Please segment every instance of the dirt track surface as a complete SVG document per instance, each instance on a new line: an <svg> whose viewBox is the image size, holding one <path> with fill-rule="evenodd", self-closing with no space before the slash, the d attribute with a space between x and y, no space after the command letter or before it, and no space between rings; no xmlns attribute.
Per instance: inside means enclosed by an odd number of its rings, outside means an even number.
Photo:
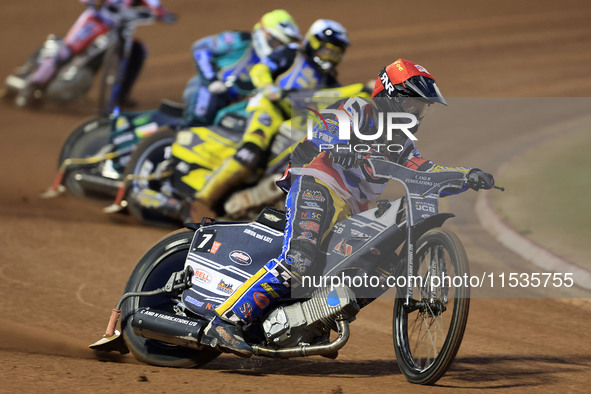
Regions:
<svg viewBox="0 0 591 394"><path fill-rule="evenodd" d="M201 370L175 370L142 365L129 356L99 359L85 347L102 335L110 313L137 259L167 231L138 225L124 217L107 217L96 205L67 196L52 200L41 200L38 195L52 182L60 146L75 125L91 114L90 104L82 102L61 112L49 107L38 113L19 110L6 103L0 103L0 158L2 165L0 204L0 392L128 392L271 391L332 392L440 391L455 392L459 390L586 392L591 382L591 342L589 338L589 300L527 299L473 299L466 335L454 366L435 388L409 386L395 364L391 335L392 300L380 300L363 311L352 326L352 338L336 361L314 358L278 362L264 359L243 360L225 355ZM372 80L381 67L401 56L425 65L435 76L446 97L591 96L591 3L584 1L486 1L422 2L344 1L325 3L302 1L298 3L177 0L166 3L181 16L177 25L141 28L140 35L150 48L150 59L135 91L143 109L155 107L161 98L180 99L183 85L194 72L188 49L195 39L228 28L249 29L260 16L273 7L283 6L293 14L304 31L317 18L335 18L349 29L352 46L340 71L343 83ZM538 139L537 130L551 121L551 114L537 113L520 135L509 135L501 128L490 130L449 130L444 134L420 135L423 154L437 162L494 169L521 147ZM63 2L24 0L3 4L0 19L0 77L22 62L49 32L64 33L82 9L77 2ZM479 225L472 210L475 193L467 193L450 204L457 217L450 225L464 241L472 266L496 265L501 271L532 266L499 245ZM575 107L570 115L576 116L583 110Z"/></svg>

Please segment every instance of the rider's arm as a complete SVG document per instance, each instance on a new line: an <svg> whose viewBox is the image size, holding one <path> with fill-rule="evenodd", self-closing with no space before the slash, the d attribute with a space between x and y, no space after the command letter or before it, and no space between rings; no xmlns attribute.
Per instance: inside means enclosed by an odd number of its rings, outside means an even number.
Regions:
<svg viewBox="0 0 591 394"><path fill-rule="evenodd" d="M259 63L253 66L250 71L250 77L253 84L257 89L262 88L268 85L273 83L273 77L270 69L267 64Z"/></svg>
<svg viewBox="0 0 591 394"><path fill-rule="evenodd" d="M236 31L226 31L219 34L206 37L195 42L192 47L192 51L193 57L197 71L202 78L209 83L217 80L217 76L218 68L216 64L216 59L243 52L250 41L250 35L248 32Z"/></svg>
<svg viewBox="0 0 591 394"><path fill-rule="evenodd" d="M250 75L253 85L257 88L262 88L273 83L276 77L287 70L292 65L297 53L297 45L293 44L289 44L277 48L268 56L260 60L261 61L251 68Z"/></svg>
<svg viewBox="0 0 591 394"><path fill-rule="evenodd" d="M216 35L212 35L201 39L195 42L192 47L192 52L197 72L201 77L201 78L209 83L217 78L217 70L213 63L213 56L216 39Z"/></svg>
<svg viewBox="0 0 591 394"><path fill-rule="evenodd" d="M403 151L401 158L403 158L403 163L406 167L417 171L428 172L461 171L467 174L474 169L465 167L450 167L438 165L433 162L422 157L416 146L412 141L408 140L409 144L404 149L409 151L406 155ZM467 184L465 184L460 187L456 186L450 186L440 191L440 196L444 197L445 196L458 194L465 191L469 188Z"/></svg>

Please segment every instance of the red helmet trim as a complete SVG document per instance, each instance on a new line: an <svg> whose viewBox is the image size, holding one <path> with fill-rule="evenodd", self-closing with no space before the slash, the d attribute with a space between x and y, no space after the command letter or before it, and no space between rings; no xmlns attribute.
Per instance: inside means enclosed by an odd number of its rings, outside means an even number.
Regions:
<svg viewBox="0 0 591 394"><path fill-rule="evenodd" d="M380 72L378 77L376 80L372 94L374 98L377 94L386 89L390 95L394 92L394 85L401 84L405 87L404 82L415 76L423 76L430 79L434 79L424 67L416 63L401 58L387 66Z"/></svg>

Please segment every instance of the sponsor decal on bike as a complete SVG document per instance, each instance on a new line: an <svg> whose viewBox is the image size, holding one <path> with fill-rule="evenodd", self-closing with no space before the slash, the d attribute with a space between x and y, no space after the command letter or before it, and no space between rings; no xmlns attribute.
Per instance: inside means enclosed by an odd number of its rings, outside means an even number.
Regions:
<svg viewBox="0 0 591 394"><path fill-rule="evenodd" d="M351 228L350 231L351 236L356 237L367 238L371 237L369 235L353 228Z"/></svg>
<svg viewBox="0 0 591 394"><path fill-rule="evenodd" d="M194 279L199 282L204 283L210 283L211 281L211 276L208 271L202 270L198 269L194 270Z"/></svg>
<svg viewBox="0 0 591 394"><path fill-rule="evenodd" d="M210 253L215 254L216 254L220 247L221 247L222 243L217 241L214 241L211 248Z"/></svg>
<svg viewBox="0 0 591 394"><path fill-rule="evenodd" d="M270 296L274 298L278 298L280 297L278 293L267 283L263 282L261 285L261 286ZM273 278L269 281L273 283L278 283L279 281L273 282L273 279L275 278Z"/></svg>
<svg viewBox="0 0 591 394"><path fill-rule="evenodd" d="M121 131L126 129L129 127L129 123L126 117L122 116L121 116L117 118L115 125L115 130L117 131Z"/></svg>
<svg viewBox="0 0 591 394"><path fill-rule="evenodd" d="M268 243L272 243L273 239L272 237L262 234L260 234L254 231L247 228L242 232L250 236Z"/></svg>
<svg viewBox="0 0 591 394"><path fill-rule="evenodd" d="M225 280L221 279L217 286L217 290L227 294L231 294L234 292L233 285L234 284L224 282L224 281Z"/></svg>
<svg viewBox="0 0 591 394"><path fill-rule="evenodd" d="M257 306L261 309L265 309L270 303L270 301L263 293L259 292L254 292L253 295L253 299Z"/></svg>
<svg viewBox="0 0 591 394"><path fill-rule="evenodd" d="M132 119L132 124L137 127L140 126L147 124L150 120L151 119L151 115L142 115Z"/></svg>
<svg viewBox="0 0 591 394"><path fill-rule="evenodd" d="M194 298L190 296L186 296L185 299L185 301L195 305L198 307L202 307L205 303L197 300Z"/></svg>
<svg viewBox="0 0 591 394"><path fill-rule="evenodd" d="M433 214L436 214L437 212L435 205L432 203L421 201L414 201L414 209L422 213L423 213L422 217L426 217L423 215L427 215L427 217Z"/></svg>
<svg viewBox="0 0 591 394"><path fill-rule="evenodd" d="M237 264L242 265L249 265L252 263L252 259L250 255L247 253L243 251L239 250L235 250L230 253L229 256L230 259Z"/></svg>
<svg viewBox="0 0 591 394"><path fill-rule="evenodd" d="M157 123L156 122L152 122L145 125L137 127L135 130L135 135L139 138L144 138L158 131L159 127Z"/></svg>
<svg viewBox="0 0 591 394"><path fill-rule="evenodd" d="M124 132L116 136L112 139L113 144L117 145L121 145L128 142L135 140L135 134L131 131L127 131L129 132Z"/></svg>
<svg viewBox="0 0 591 394"><path fill-rule="evenodd" d="M312 231L316 233L318 233L320 227L318 223L310 221L300 221L299 224L299 226L303 229Z"/></svg>
<svg viewBox="0 0 591 394"><path fill-rule="evenodd" d="M347 244L344 239L340 239L342 240L336 245L335 246L333 250L338 253L344 256L348 256L352 254L353 249L351 245Z"/></svg>
<svg viewBox="0 0 591 394"><path fill-rule="evenodd" d="M311 189L306 189L302 195L302 199L307 200L317 201L324 202L326 199L321 193L320 191L310 190Z"/></svg>
<svg viewBox="0 0 591 394"><path fill-rule="evenodd" d="M217 308L217 304L209 303L207 303L205 307L208 310L213 310Z"/></svg>
<svg viewBox="0 0 591 394"><path fill-rule="evenodd" d="M241 305L240 305L238 309L241 314L243 315L246 320L249 320L252 315L253 307L251 306L253 305L248 302L245 302Z"/></svg>
<svg viewBox="0 0 591 394"><path fill-rule="evenodd" d="M272 214L266 213L263 214L263 215L265 219L266 219L272 222L278 222L282 219L277 216Z"/></svg>

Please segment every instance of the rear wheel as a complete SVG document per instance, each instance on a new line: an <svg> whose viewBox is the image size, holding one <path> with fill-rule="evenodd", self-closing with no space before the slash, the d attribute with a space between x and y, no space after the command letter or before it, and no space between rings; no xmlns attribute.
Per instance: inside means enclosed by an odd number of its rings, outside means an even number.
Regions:
<svg viewBox="0 0 591 394"><path fill-rule="evenodd" d="M413 289L413 296L406 306L406 288L399 288L394 307L393 331L395 352L398 365L409 382L428 385L433 384L443 376L453 361L461 344L468 316L470 290L466 283L456 286L446 282L439 286L435 277L451 278L469 276L468 262L465 251L458 237L450 231L438 228L428 231L417 241L414 274L417 279Z"/></svg>
<svg viewBox="0 0 591 394"><path fill-rule="evenodd" d="M124 302L121 309L121 327L126 345L139 361L158 366L188 368L202 366L216 358L221 353L212 349L196 350L168 344L157 340L140 337L135 334L131 322L131 317L134 311L141 307L148 307L157 310L173 313L175 302L164 293L156 296L140 297L131 297ZM194 231L183 229L175 232L164 238L154 246L142 257L132 273L125 288L125 292L149 291L163 287L172 273L182 270L190 247Z"/></svg>
<svg viewBox="0 0 591 394"><path fill-rule="evenodd" d="M68 158L88 158L103 153L109 149L111 127L109 118L99 117L86 121L76 128L70 135L64 144L60 153L58 161L58 167ZM115 195L106 190L103 192L99 189L90 190L79 181L81 177L87 174L101 177L101 163L94 164L71 166L66 169L63 183L70 192L77 197L93 200L103 203L112 201Z"/></svg>

